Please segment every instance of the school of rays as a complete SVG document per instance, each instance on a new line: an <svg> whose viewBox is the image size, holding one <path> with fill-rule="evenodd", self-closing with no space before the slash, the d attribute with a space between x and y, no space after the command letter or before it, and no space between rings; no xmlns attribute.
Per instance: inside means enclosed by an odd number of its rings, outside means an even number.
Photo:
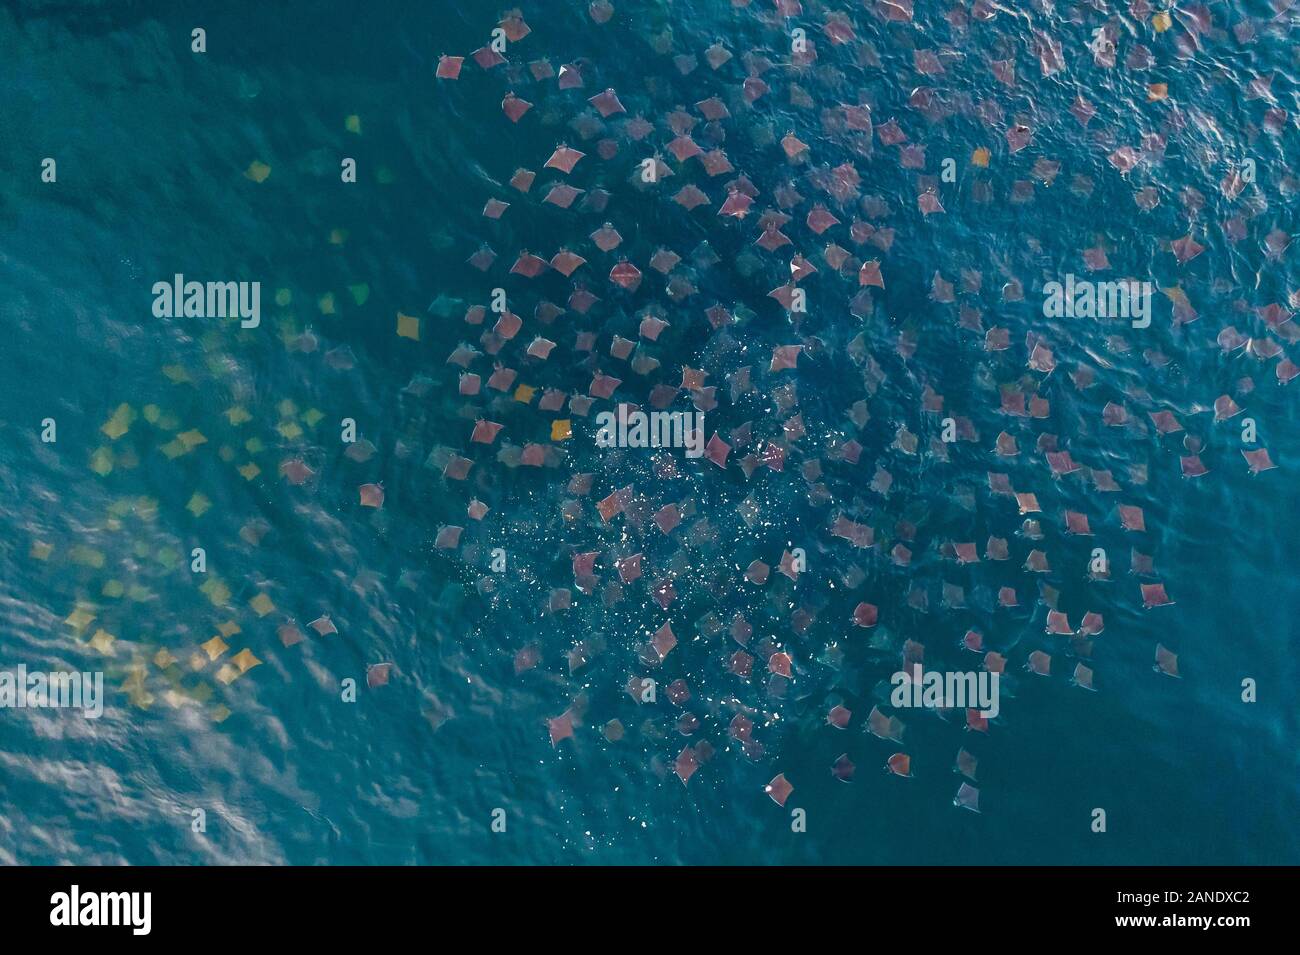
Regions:
<svg viewBox="0 0 1300 955"><path fill-rule="evenodd" d="M955 803L978 812L980 739L1006 729L970 710L937 714L950 725L953 763L923 766L909 755L907 723L932 717L888 706L888 678L900 669L986 670L1050 682L1057 693L1121 693L1129 681L1178 677L1184 623L1143 652L1155 667L1120 666L1108 648L1141 613L1177 614L1178 583L1160 575L1162 501L1140 491L1174 474L1184 494L1231 471L1276 481L1267 444L1237 427L1259 389L1280 387L1300 373L1284 351L1297 341L1287 271L1292 237L1269 201L1300 186L1279 160L1295 122L1259 74L1232 118L1180 105L1181 89L1216 81L1196 65L1287 21L1227 22L1203 5L1158 12L1143 0L1110 11L1080 3L1068 17L986 3L879 0L843 10L800 0L732 0L733 33L710 39L665 27L645 35L661 69L635 78L588 52L584 39L635 14L639 4L598 1L569 17L561 50L541 48L520 10L485 25L482 48L440 58L427 95L453 97L489 90L502 112L481 118L483 152L516 168L484 186L481 227L460 239L480 297L465 309L396 307L395 334L413 349L428 343L430 323L463 323L462 342L406 388L417 399L435 389L458 394L463 440L381 455L365 437L346 447L347 470L333 465L333 426L316 406L285 397L263 408L249 383L205 432L159 404L115 408L87 465L100 478L139 466L139 455L212 456L242 479L304 498L347 481L351 505L336 520L360 522L381 516L394 487L433 481L448 519L429 533L431 573L458 582L515 678L549 701L550 720L534 727L562 759L571 747L631 750L649 770L687 784L715 758L742 758L764 766L765 794L783 807L801 783L780 765L784 738L809 722L871 737L878 762L897 776L957 770ZM200 587L216 615L213 631L116 656L112 673L135 706L198 704L219 721L230 715L220 691L308 640L362 640L306 596L209 572ZM1159 288L1151 328L1043 315L1041 288L1069 272L1099 280L1148 278ZM64 623L94 650L113 658L118 635L100 619L105 600L150 605L149 583L187 563L187 541L154 527L135 582L113 575L70 609ZM597 448L593 416L618 407L705 412L706 452ZM343 375L354 367L350 350L286 320L278 325L287 352ZM1047 202L1078 254L1061 261L1019 225L1016 207ZM106 555L90 541L63 551L35 538L31 557L100 571ZM1144 105L1135 115L1086 98L1080 78L1095 71ZM155 521L157 501L131 496L113 505L109 529ZM545 153L515 151L511 130L534 122L556 133ZM1133 202L1099 216L1090 199L1099 184L1123 183ZM548 248L522 248L510 220L524 214L554 239ZM255 548L273 524L251 512L232 531ZM849 745L825 751L826 772L853 781ZM401 667L384 660L366 669L368 690L402 679ZM910 70L882 67L881 47L910 49ZM255 160L245 175L260 188L275 188L271 167ZM203 373L172 364L162 370L179 387ZM201 485L186 506L196 520L212 506ZM353 284L339 299L365 306L371 289ZM1196 354L1197 368L1180 368L1169 352ZM148 427L157 447L129 441ZM1016 235L1005 253L989 236Z"/></svg>

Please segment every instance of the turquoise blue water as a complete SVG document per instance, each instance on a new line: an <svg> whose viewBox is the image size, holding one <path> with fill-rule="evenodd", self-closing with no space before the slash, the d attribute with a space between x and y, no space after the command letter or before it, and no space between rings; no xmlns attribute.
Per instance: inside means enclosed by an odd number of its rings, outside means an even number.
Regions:
<svg viewBox="0 0 1300 955"><path fill-rule="evenodd" d="M1108 18L1087 4L1039 6L954 29L942 4L917 4L912 24L887 24L862 3L846 11L857 41L832 45L823 4L780 19L771 4L619 2L605 25L580 5L543 0L522 9L531 30L491 72L467 59L457 82L435 80L439 54L467 55L488 41L502 11L485 4L6 5L0 12L4 113L0 413L0 668L103 670L109 689L106 714L0 709L0 860L10 863L1273 864L1298 862L1294 534L1300 526L1290 476L1300 453L1295 387L1278 384L1278 364L1215 344L1226 326L1294 352L1289 325L1271 331L1254 311L1300 290L1293 249L1270 258L1265 237L1295 231L1295 13L1255 3L1212 4L1198 50L1180 58L1198 10L1181 11L1157 34L1148 11L1114 8L1118 66L1096 67L1086 45ZM681 478L657 478L648 451L596 449L592 419L502 397L460 397L450 353L485 330L462 318L502 286L524 329L497 356L527 384L585 394L595 367L624 381L616 397L647 406L651 387L699 367L718 388L708 434L751 422L762 439L798 410L807 435L790 443L783 471L721 469L673 453ZM901 745L864 732L909 639L936 669L979 668L956 644L970 627L1008 658L1000 716L987 736L963 731L961 717L904 711ZM1200 318L1175 326L1170 297L1157 291L1151 328L1042 316L1042 283L1085 272L1082 249L1105 247L1111 271L1184 291ZM192 279L261 282L262 324L153 317L151 287L179 272ZM1106 618L1092 651L1096 693L1070 686L1071 641L1047 634L1040 582L1074 627L1089 609ZM667 153L669 113L680 104L697 117L696 142L723 146L736 172L715 178ZM607 353L614 333L635 341L641 310L655 302L671 325L646 351L662 365L642 376ZM850 310L859 285L824 262L827 241L882 267L870 316ZM520 248L548 257L563 244L590 260L572 279L508 275ZM1045 433L1086 467L1111 470L1122 491L1102 494L1079 473L1054 479L1035 443ZM803 196L775 254L753 246L777 188L790 181ZM797 324L766 293L785 282L796 250L818 267ZM1043 540L1026 539L1012 498L989 494L989 470L1038 495ZM927 386L980 434L935 457L942 416L921 410ZM1129 547L1150 554L1175 606L1143 610ZM698 292L675 302L647 261L658 247L673 248ZM978 755L979 815L953 807L956 751ZM1012 560L958 566L942 545L1007 537ZM1051 402L1046 419L1002 415L998 387L1018 382ZM734 613L752 623L753 679L727 673ZM1147 134L1165 135L1164 150L1122 177L1106 157ZM538 58L581 65L585 87L566 92L526 70ZM922 169L907 169L878 133L891 117L925 151ZM822 111L867 102L877 133L854 140ZM841 512L876 529L876 548L856 551L826 530ZM608 192L604 210L543 204L550 184ZM742 222L714 214L741 172L760 193ZM1258 441L1243 445L1239 419L1213 424L1213 400L1229 393L1257 424ZM602 300L542 326L537 302L565 303L576 281ZM512 467L495 453L531 441L553 448L555 467ZM611 603L614 558L641 551L647 572ZM1010 333L1002 353L958 323L963 305ZM646 667L639 651L666 620L679 640L660 668ZM594 504L627 484L645 499L606 525ZM763 641L794 658L794 678L774 697ZM861 176L856 194L838 201L818 188L845 161ZM1067 69L1042 76L1033 29L1060 41ZM631 179L656 147L675 175L646 190ZM1234 199L1219 189L1229 164L1251 158L1257 177ZM542 167L561 140L588 154L568 178ZM749 758L726 731L743 708L765 750ZM716 751L683 786L673 760L705 739ZM1058 364L1050 376L1028 369L1030 331L1047 338ZM896 230L889 250L851 241L854 219ZM612 86L629 112L602 122L584 100ZM795 26L816 42L816 67L787 67ZM945 213L923 216L915 199L920 176L934 176ZM738 91L759 56L770 93L748 107ZM631 294L605 278L621 254L645 274ZM1199 438L1209 475L1181 477L1185 436ZM573 553L597 552L595 594L578 591ZM638 707L625 690L630 675L659 680L658 702ZM691 105L718 94L733 115L710 130ZM683 525L663 536L648 518L666 502L683 504ZM796 370L769 372L772 347L804 342ZM900 519L916 526L909 567L891 562ZM601 254L587 237L608 220L624 237L615 254ZM491 449L468 441L479 416L507 426ZM803 222L816 201L842 220L819 238ZM1252 477L1240 451L1265 446L1279 468ZM726 376L748 364L758 393L732 400ZM1018 115L1034 128L1029 146L1011 154L1005 128ZM943 75L918 75L912 50L942 49ZM749 319L716 333L704 313L717 302ZM774 572L783 550L807 553L797 584ZM692 182L710 203L688 214L668 198ZM1140 427L1105 428L1101 408L1123 402ZM1143 507L1147 532L1122 531L1115 504ZM806 164L789 164L778 143L790 131L810 147ZM573 738L551 745L547 719L578 713ZM1180 680L1152 670L1157 643L1177 652ZM1111 556L1112 582L1086 579L1092 547ZM1168 243L1190 233L1206 251L1180 266ZM1094 537L1063 535L1064 509L1087 513ZM1171 409L1186 432L1157 436L1147 413ZM910 108L916 87L930 87L951 116ZM537 333L559 343L546 365L522 356ZM513 125L499 105L511 89L534 107ZM464 483L442 477L451 452L476 462ZM860 600L881 608L874 631L849 623ZM779 772L796 787L782 808L763 789ZM649 588L671 573L678 597L665 612ZM1019 457L1000 460L992 448L1002 429L1018 437ZM756 558L774 567L762 589L740 580ZM921 438L917 457L892 448L900 424ZM895 751L911 756L912 779L880 770ZM485 242L499 257L486 274L465 262ZM1085 130L1067 110L1079 95L1098 109ZM1023 670L1035 649L1053 655L1049 678ZM383 484L383 508L360 507L359 486ZM932 298L934 272L958 287L953 304ZM526 196L507 184L519 167L540 173ZM734 56L715 72L704 52L718 38ZM1033 547L1048 553L1046 576L1020 569ZM829 772L842 752L858 766L849 785ZM434 546L445 525L465 526L456 550ZM655 129L638 144L624 127L639 112ZM573 350L577 331L596 332L595 360ZM854 711L847 731L825 724L837 702ZM342 418L356 421L361 451L338 440ZM368 666L393 664L387 686L367 686ZM1000 84L988 64L1011 59L1016 84ZM864 447L856 467L835 450L850 436ZM877 465L895 477L887 497L870 488ZM1019 608L993 609L1000 586L1016 588ZM963 587L965 607L943 606L943 583ZM500 221L480 214L492 196L512 203ZM572 590L570 610L547 612L555 588ZM398 335L398 314L419 319L419 339ZM572 421L571 440L550 441L553 418ZM538 667L516 674L517 652L537 649ZM1149 70L1126 64L1138 43L1151 50ZM286 461L313 472L297 486L281 474ZM778 410L779 389L793 382L798 408ZM326 613L339 633L321 637L307 625ZM589 496L566 489L579 473L594 475ZM679 678L691 687L684 707L665 692ZM357 183L340 182L341 158L357 160ZM847 413L861 399L871 416L860 430ZM706 240L719 259L708 268L692 254ZM890 211L873 219L860 200L875 195ZM471 497L491 507L482 522L465 515ZM205 548L207 573L190 572L192 548ZM962 269L983 274L979 291L962 290ZM1133 198L1146 187L1161 199L1148 213ZM41 182L43 158L57 160L57 182ZM1246 235L1232 242L1222 224L1236 215ZM928 591L928 612L908 603L914 586ZM191 52L193 28L206 29L207 52ZM239 676L242 649L261 662Z"/></svg>

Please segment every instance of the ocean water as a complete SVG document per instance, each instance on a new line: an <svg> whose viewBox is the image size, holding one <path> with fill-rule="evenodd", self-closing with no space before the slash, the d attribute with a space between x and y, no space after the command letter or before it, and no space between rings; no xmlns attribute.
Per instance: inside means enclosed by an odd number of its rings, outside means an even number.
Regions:
<svg viewBox="0 0 1300 955"><path fill-rule="evenodd" d="M1258 310L1300 292L1294 249L1268 250L1296 229L1296 33L1300 12L1279 3L1216 3L1175 11L1162 31L1142 5L916 3L911 23L887 22L872 4L812 4L785 18L770 1L621 2L598 24L584 5L541 0L521 9L531 30L489 71L467 58L456 82L435 79L439 54L466 55L488 43L503 11L486 4L5 4L0 10L4 113L0 326L0 669L103 671L108 697L100 720L66 710L0 709L0 859L6 863L579 864L1275 864L1300 862L1295 576L1297 395L1276 373L1295 348L1291 322L1270 327ZM623 380L615 398L645 406L655 383L678 384L684 367L706 370L718 404L704 413L709 436L753 422L754 444L733 448L727 469L674 452L596 448L594 414L537 408L543 387L584 395L596 369ZM902 744L864 732L911 640L937 670L981 667L957 642L972 627L1008 659L999 717L985 734L965 731L961 714L901 710ZM1043 285L1069 274L1155 283L1151 326L1043 316ZM180 273L191 279L261 282L261 324L153 315L153 284ZM1069 684L1079 646L1043 632L1048 607L1106 619L1090 650L1095 693ZM499 360L539 393L460 395L450 353L465 341L485 382ZM493 357L464 314L500 287L524 328ZM695 141L723 149L736 171L715 177L666 151L677 106L696 117ZM670 326L638 349L661 365L642 375L608 352L655 305ZM562 245L589 259L573 278L508 274L521 248L549 258ZM793 252L813 262L807 314L788 314L767 292L787 282ZM988 471L1039 497L1042 540L1026 536L1013 498L989 492ZM753 245L785 183L801 193L775 253ZM954 807L958 748L978 756L979 814ZM945 543L1008 538L1011 560L957 565ZM674 298L647 261L658 248L674 249L695 292ZM753 625L751 679L727 673L736 613ZM827 530L840 514L875 528L875 547L857 550ZM758 194L743 220L715 214L742 173ZM577 64L581 90L533 79L527 63ZM1049 401L1043 418L1003 414L1003 386ZM1037 444L1046 434L1085 470L1054 478ZM969 419L979 438L934 450L946 414ZM672 769L680 751L707 741L714 751L684 785ZM785 449L783 470L740 468L763 440ZM737 711L750 715L763 751L746 753L727 729ZM568 177L542 167L561 141L587 153ZM646 576L615 591L615 558L642 552ZM1010 334L1003 352L959 320L962 308ZM844 130L837 106L869 104L875 132ZM666 621L679 642L658 666L642 650ZM1119 62L1099 67L1087 45L1109 23ZM605 278L622 255L644 273L631 293ZM603 120L585 100L612 87L628 111ZM888 249L850 237L854 220L895 231ZM1044 76L1037 50L1044 34L1060 43L1064 68ZM1138 583L1160 580L1175 604L1144 611ZM569 210L541 201L559 180L587 191ZM630 676L658 680L658 701L639 706L625 690ZM682 526L663 535L648 518L669 501L682 505ZM1218 346L1229 325L1284 354ZM595 503L629 485L637 499L607 522ZM639 162L657 150L674 176L640 185ZM575 582L574 554L598 554L592 594ZM795 582L775 572L783 552L800 547L808 563ZM816 44L815 65L790 65L794 28ZM772 347L804 344L794 370L769 371ZM793 679L769 678L766 656L778 647L794 659ZM842 221L818 237L804 219L818 201ZM855 39L835 45L823 29L831 12L847 17ZM1028 368L1033 334L1053 350L1051 374ZM1278 468L1252 476L1240 452L1263 446ZM491 448L468 440L482 417L506 425ZM587 237L608 220L624 241L607 255ZM693 105L716 94L732 115L710 125ZM1180 679L1153 670L1157 644L1177 652ZM923 154L908 153L880 138L892 118ZM670 199L690 182L710 203L690 213ZM1143 508L1146 532L1121 530L1119 503ZM861 179L838 198L824 191L847 162ZM1092 537L1063 534L1065 509L1088 515ZM501 113L509 90L534 104L517 124ZM1087 579L1093 548L1109 554L1110 582ZM795 786L783 808L763 791L779 772ZM1155 577L1130 575L1130 547L1154 557ZM732 397L727 376L750 365L755 391ZM856 265L875 259L886 287L859 286ZM1253 179L1232 197L1222 180L1250 159ZM601 298L585 315L567 304L576 283ZM545 364L523 354L537 334L558 343ZM1210 473L1181 476L1189 436ZM1171 410L1185 431L1158 435L1149 413ZM1188 234L1205 250L1181 264L1169 244ZM552 745L547 721L569 713L574 736ZM518 466L525 443L547 446L546 467ZM1213 401L1226 393L1244 415L1215 424ZM443 476L452 453L475 462L465 482ZM875 629L851 625L859 601L880 607ZM854 257L844 276L824 260L828 241ZM1126 144L1142 157L1125 175L1107 158ZM911 779L881 771L893 752L911 756ZM774 568L763 588L741 580L759 558ZM1104 247L1110 268L1089 274L1081 252ZM1048 677L1024 671L1032 650L1053 656ZM465 261L485 243L499 256L485 273ZM937 51L943 73L918 73L916 51ZM1103 425L1108 401L1128 407L1129 426ZM740 320L714 330L705 313L718 303ZM770 89L750 104L740 85L752 72ZM1111 470L1121 491L1101 492L1087 469ZM945 211L917 208L928 175ZM858 767L847 785L829 771L841 753ZM382 508L360 506L364 484L383 484ZM1097 108L1086 128L1068 110L1079 96ZM528 194L508 185L520 167L539 173ZM548 326L535 313L544 299L569 310ZM1014 153L1005 133L1018 120L1033 132ZM1048 554L1048 574L1021 568L1033 548ZM845 731L826 724L836 702L853 710ZM780 143L792 131L809 149L791 162ZM1014 459L993 451L1001 430L1018 438ZM705 52L717 40L733 57L713 70ZM900 425L920 439L917 455L896 447ZM655 128L639 142L626 129L638 113ZM465 527L456 548L436 546L446 526ZM1019 607L995 608L997 588L1014 587ZM492 197L512 204L498 221L481 214ZM551 441L551 420L571 421L572 439ZM664 579L677 591L666 609L651 594ZM871 487L878 466L894 476L888 495ZM680 678L691 699L674 705L666 687ZM325 614L339 632L321 636L307 626ZM1176 321L1177 288L1198 317ZM516 655L531 648L539 665L517 673ZM340 181L342 158L356 159L357 182ZM589 495L569 489L574 474L593 475ZM480 522L465 514L472 497L491 508ZM339 440L350 417L363 443ZM807 433L786 440L793 413Z"/></svg>

